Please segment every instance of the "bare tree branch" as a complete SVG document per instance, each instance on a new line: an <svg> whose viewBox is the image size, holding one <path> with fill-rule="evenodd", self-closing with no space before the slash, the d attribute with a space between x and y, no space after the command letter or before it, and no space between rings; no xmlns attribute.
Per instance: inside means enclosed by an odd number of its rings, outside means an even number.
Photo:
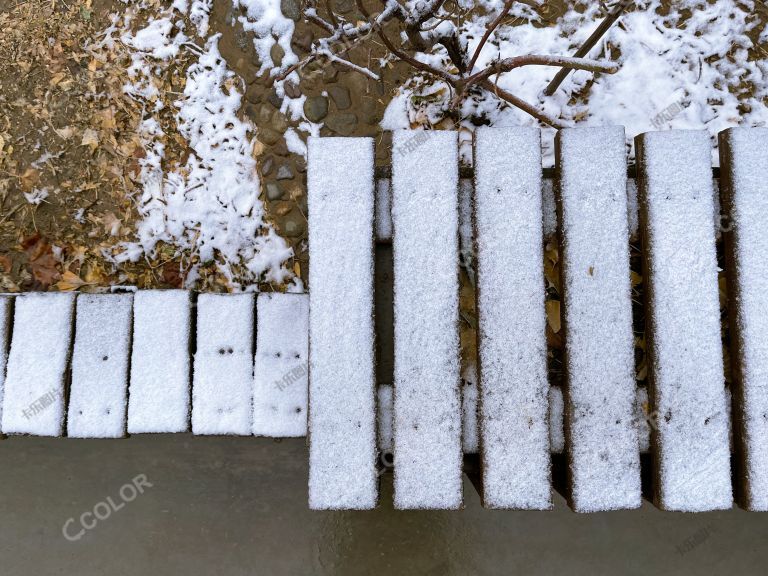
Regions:
<svg viewBox="0 0 768 576"><path fill-rule="evenodd" d="M470 73L472 72L483 47L493 32L498 26L514 4L515 0L507 0L504 5L500 13L497 17L487 28L477 47L469 64L466 70Z"/></svg>
<svg viewBox="0 0 768 576"><path fill-rule="evenodd" d="M532 105L518 97L500 88L488 80L483 80L480 84L481 86L501 99L522 110L542 122L557 129L568 128L568 124L558 119L549 116L545 113L539 110Z"/></svg>
<svg viewBox="0 0 768 576"><path fill-rule="evenodd" d="M445 0L427 0L423 2L423 7L418 7L405 18L405 25L410 28L417 28L424 22L431 18L434 14L443 4Z"/></svg>
<svg viewBox="0 0 768 576"><path fill-rule="evenodd" d="M467 67L465 50L461 44L454 24L453 31L440 22L429 30L421 30L421 25L435 17L446 0L423 0L415 10L408 10L397 0L382 0L384 10L373 18L366 9L362 0L356 0L357 9L368 22L355 26L333 15L329 0L326 1L330 22L319 16L316 9L316 0L309 0L305 14L308 20L328 32L329 36L316 40L309 55L302 60L275 74L274 81L280 81L319 58L324 58L377 80L379 75L340 56L376 33L390 53L419 71L446 82L455 92L451 106L457 108L475 85L546 124L558 128L568 127L566 122L552 117L515 95L497 86L499 75L522 66L539 65L612 73L618 71L618 65L611 61L548 55L525 55L498 60L480 71L472 73L484 46L506 17L516 1L536 9L543 7L544 0L506 0L500 13L487 27ZM458 75L420 60L408 52L429 52L438 42L444 46L452 62L459 71ZM384 31L383 26L393 18L399 20L408 39L408 48L404 49L393 43ZM342 49L333 49L339 43Z"/></svg>
<svg viewBox="0 0 768 576"><path fill-rule="evenodd" d="M618 64L611 61L551 55L526 55L498 60L483 70L472 75L466 81L466 87L470 87L474 84L496 74L507 72L520 67L533 65L565 67L571 69L585 70L595 72L603 72L611 74L617 72L619 68Z"/></svg>
<svg viewBox="0 0 768 576"><path fill-rule="evenodd" d="M412 57L395 46L384 33L382 29L377 29L378 34L384 44L395 56L411 65L413 67L431 75L439 77L454 85L457 79L457 77L445 71L435 68Z"/></svg>

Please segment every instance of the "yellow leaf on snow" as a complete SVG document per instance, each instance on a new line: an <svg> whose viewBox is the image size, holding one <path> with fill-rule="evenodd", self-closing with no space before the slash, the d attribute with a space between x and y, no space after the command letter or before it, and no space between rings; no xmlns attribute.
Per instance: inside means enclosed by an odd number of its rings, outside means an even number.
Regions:
<svg viewBox="0 0 768 576"><path fill-rule="evenodd" d="M560 311L560 301L554 300L548 300L545 304L546 307L547 321L550 327L554 333L559 333L561 328Z"/></svg>

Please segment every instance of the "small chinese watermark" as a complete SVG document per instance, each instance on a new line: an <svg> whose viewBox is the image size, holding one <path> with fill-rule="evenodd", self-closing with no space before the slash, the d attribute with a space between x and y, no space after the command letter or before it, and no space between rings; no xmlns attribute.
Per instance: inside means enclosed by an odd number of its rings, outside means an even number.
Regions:
<svg viewBox="0 0 768 576"><path fill-rule="evenodd" d="M306 362L298 365L288 372L284 374L282 378L279 380L274 381L274 385L282 392L292 384L305 377L308 373L308 367Z"/></svg>
<svg viewBox="0 0 768 576"><path fill-rule="evenodd" d="M666 123L670 122L682 112L685 108L682 101L678 100L662 110L651 119L652 125L659 131Z"/></svg>
<svg viewBox="0 0 768 576"><path fill-rule="evenodd" d="M25 419L29 420L33 417L39 414L49 407L53 405L60 393L55 388L50 390L31 403L27 408L22 410L22 413Z"/></svg>
<svg viewBox="0 0 768 576"><path fill-rule="evenodd" d="M675 547L678 555L683 556L696 549L707 540L715 530L714 526L711 523L698 530Z"/></svg>

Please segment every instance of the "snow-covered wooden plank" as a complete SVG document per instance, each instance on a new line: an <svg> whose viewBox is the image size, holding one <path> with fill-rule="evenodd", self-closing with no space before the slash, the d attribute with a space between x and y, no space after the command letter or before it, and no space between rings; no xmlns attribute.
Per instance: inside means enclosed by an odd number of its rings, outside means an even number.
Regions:
<svg viewBox="0 0 768 576"><path fill-rule="evenodd" d="M184 432L189 431L190 394L191 293L183 290L147 290L135 292L134 301L134 325L128 411L128 433L161 433Z"/></svg>
<svg viewBox="0 0 768 576"><path fill-rule="evenodd" d="M709 135L704 131L666 131L644 134L637 138L640 218L644 249L649 365L649 390L652 412L657 415L651 441L654 454L654 495L657 506L667 510L700 511L731 508L733 502L730 472L730 456L721 339L717 265L712 217L714 206Z"/></svg>
<svg viewBox="0 0 768 576"><path fill-rule="evenodd" d="M299 437L307 435L307 427L309 298L307 294L277 293L263 293L258 295L257 308L257 340L254 375L253 416L253 434L274 437Z"/></svg>
<svg viewBox="0 0 768 576"><path fill-rule="evenodd" d="M477 129L475 137L475 234L477 249L477 293L481 455L484 506L492 508L547 509L551 507L547 364L546 355L543 256L541 161L540 133L537 128Z"/></svg>
<svg viewBox="0 0 768 576"><path fill-rule="evenodd" d="M130 362L131 332L133 294L79 294L76 305L76 325L72 361L72 375L67 422L68 437L93 438L115 438L125 436L126 426L128 374Z"/></svg>
<svg viewBox="0 0 768 576"><path fill-rule="evenodd" d="M255 299L253 294L199 294L197 300L196 348L194 358L192 394L192 430L194 434L207 435L251 435L251 406L253 390L253 367Z"/></svg>
<svg viewBox="0 0 768 576"><path fill-rule="evenodd" d="M29 434L41 436L62 436L66 411L66 388L72 339L75 303L75 295L71 293L29 293L15 297L12 341L7 366L2 423L2 429L4 434Z"/></svg>
<svg viewBox="0 0 768 576"><path fill-rule="evenodd" d="M734 435L736 442L737 480L740 484L737 490L740 505L749 510L768 511L768 263L766 256L768 252L768 128L733 128L720 133L721 179L724 211L730 230L725 236L728 280L729 310L731 317L732 362L735 369Z"/></svg>
<svg viewBox="0 0 768 576"><path fill-rule="evenodd" d="M641 503L640 465L637 434L633 421L635 404L634 343L629 258L625 137L623 127L562 129L557 135L558 209L560 216L560 247L563 294L563 322L565 338L565 385L566 449L570 472L569 501L575 512L588 512L638 508Z"/></svg>
<svg viewBox="0 0 768 576"><path fill-rule="evenodd" d="M369 138L309 138L308 189L310 274L310 310L309 439L310 443L309 504L311 509L373 509L378 501L378 477L376 471L376 401L373 310L374 168L373 140Z"/></svg>
<svg viewBox="0 0 768 576"><path fill-rule="evenodd" d="M407 154L393 155L393 187L394 329L395 364L394 371L395 443L394 504L397 509L454 509L462 506L462 464L460 378L458 319L458 171L457 136L455 132L425 132ZM404 146L414 138L413 131L396 131L393 137L393 146Z"/></svg>
<svg viewBox="0 0 768 576"><path fill-rule="evenodd" d="M11 338L11 332L13 308L13 296L7 295L0 295L0 424L2 421L2 410L4 391L4 385L8 355Z"/></svg>

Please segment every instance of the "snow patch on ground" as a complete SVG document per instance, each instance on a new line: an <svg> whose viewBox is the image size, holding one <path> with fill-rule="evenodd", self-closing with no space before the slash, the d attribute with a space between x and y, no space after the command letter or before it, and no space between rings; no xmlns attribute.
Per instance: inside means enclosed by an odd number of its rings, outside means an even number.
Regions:
<svg viewBox="0 0 768 576"><path fill-rule="evenodd" d="M120 26L117 16L102 42L107 45L119 41L131 51L132 62L127 72L130 80L124 88L127 95L147 104L145 117L138 129L146 155L139 162L141 170L139 177L144 192L135 200L142 219L138 224L136 241L124 244L114 258L115 262L135 261L145 255L153 256L160 242L173 246L192 261L183 263L187 287L195 283L200 265L213 261L236 289L262 281L281 284L292 280L292 274L283 264L294 252L264 219L264 208L259 198L260 184L253 155L255 128L251 123L238 117L243 89L241 80L229 69L218 48L219 34L206 38L211 0L194 0L190 7L185 0L178 0L169 8L151 12L142 5L126 10ZM197 59L187 69L184 91L174 103L176 130L191 151L184 165L171 165L166 161L164 133L157 114L164 108L156 80L172 62L183 56ZM196 27L197 34L205 41L202 47L185 33L185 15ZM134 30L131 23L140 16L149 18L144 26ZM290 31L285 31L288 44L290 40Z"/></svg>
<svg viewBox="0 0 768 576"><path fill-rule="evenodd" d="M766 59L748 61L748 49L753 45L746 33L755 25L749 21L750 2L737 3L732 0L679 0L666 16L658 13L662 0L638 0L636 9L623 15L588 56L616 59L622 64L619 73L594 77L592 73L580 71L571 73L552 97L543 96L542 91L558 70L552 67L534 66L519 68L501 76L498 85L551 115L578 125L625 125L629 145L635 135L651 130L668 129L707 129L711 135L736 124L762 126L768 122L768 109L763 102L768 92ZM512 8L511 15L520 18L514 26L502 25L484 47L475 67L478 71L497 59L529 54L572 55L594 30L602 18L599 2L583 3L582 14L571 8L561 16L556 26L541 27L527 7ZM440 117L451 95L447 91L425 112L421 103L417 107L408 96L415 91L406 86L389 106L381 126L387 129L404 128L422 118ZM496 98L486 93L480 97L466 100L461 113L462 119L474 114L484 115L493 126L538 125L538 121L512 106L501 109ZM489 0L483 3L492 11L487 15L477 16L463 25L459 35L473 53L488 23L501 10L502 0ZM543 135L545 165L552 166L554 158L554 129L547 128ZM419 59L435 65L442 58L430 53ZM579 104L573 104L571 98L583 94ZM690 18L684 19L680 13L690 9Z"/></svg>

